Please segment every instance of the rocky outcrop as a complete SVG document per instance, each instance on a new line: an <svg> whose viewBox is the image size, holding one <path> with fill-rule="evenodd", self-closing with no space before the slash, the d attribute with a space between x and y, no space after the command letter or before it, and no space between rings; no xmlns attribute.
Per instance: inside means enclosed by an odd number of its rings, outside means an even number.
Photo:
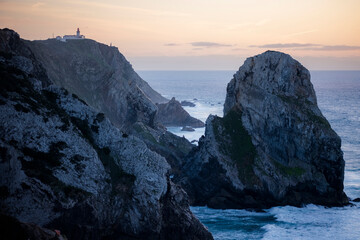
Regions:
<svg viewBox="0 0 360 240"><path fill-rule="evenodd" d="M201 121L197 119L190 116L182 107L180 103L174 98L172 98L168 103L158 104L157 105L158 109L157 120L166 126L188 126L193 127L195 128L204 127L204 123Z"/></svg>
<svg viewBox="0 0 360 240"><path fill-rule="evenodd" d="M30 63L34 66L41 66L28 48L13 52L11 45L15 41L19 41L19 36L14 32L6 29L0 31L0 39L13 39L1 43L6 52L2 52L0 58L0 157L0 170L1 214L13 217L23 222L38 224L41 228L58 229L70 239L165 239L172 234L178 239L212 239L211 235L190 211L186 193L182 189L171 182L169 175L170 166L162 156L150 150L144 142L135 136L123 133L110 122L103 113L96 112L75 95L51 85L47 86L47 80L37 78L37 68L33 67L27 72L23 70L23 62ZM30 51L30 55L17 55L26 49ZM20 64L16 59L23 58Z"/></svg>
<svg viewBox="0 0 360 240"><path fill-rule="evenodd" d="M135 136L143 140L146 144L148 148L164 157L170 165L172 167L169 171L170 175L177 176L181 175L181 167L184 159L194 147L187 139L183 137L179 137L169 132L164 130L162 131L151 128L142 123L137 122L133 127L130 133Z"/></svg>
<svg viewBox="0 0 360 240"><path fill-rule="evenodd" d="M12 69L16 72L15 65L21 71L27 74L32 78L36 78L44 86L49 86L51 83L46 73L46 71L40 63L36 60L34 55L30 48L26 46L20 38L18 34L9 29L5 29L1 30L0 39L0 55L2 62L6 61L9 66L14 68Z"/></svg>
<svg viewBox="0 0 360 240"><path fill-rule="evenodd" d="M193 128L188 126L184 126L181 130L182 131L192 132L196 130L194 129Z"/></svg>
<svg viewBox="0 0 360 240"><path fill-rule="evenodd" d="M181 106L194 107L197 105L192 102L184 100L185 101L181 101Z"/></svg>
<svg viewBox="0 0 360 240"><path fill-rule="evenodd" d="M206 205L216 208L265 208L278 205L290 205L299 206L310 203L331 206L341 206L349 202L343 190L344 170L344 163L340 137L332 129L329 123L324 117L318 107L315 92L311 83L309 71L288 55L278 52L269 51L247 59L228 85L223 118L212 116L207 119L205 136L199 142L198 148L192 152L183 168L183 172L186 176L181 179L183 185L190 196L193 204L198 205Z"/></svg>
<svg viewBox="0 0 360 240"><path fill-rule="evenodd" d="M121 127L128 126L138 121L143 122L151 127L155 125L154 119L157 109L154 103L161 103L169 101L155 91L143 80L138 75L133 69L131 65L119 51L116 47L112 47L87 39L79 41L71 41L63 42L53 39L42 41L25 41L26 45L30 47L39 61L43 64L52 82L58 86L63 87L72 93L76 94L88 104L98 110L104 113L116 126Z"/></svg>

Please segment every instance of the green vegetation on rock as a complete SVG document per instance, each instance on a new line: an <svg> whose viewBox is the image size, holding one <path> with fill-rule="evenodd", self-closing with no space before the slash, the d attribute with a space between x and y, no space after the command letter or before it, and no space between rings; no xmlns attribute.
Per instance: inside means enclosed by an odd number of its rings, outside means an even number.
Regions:
<svg viewBox="0 0 360 240"><path fill-rule="evenodd" d="M293 167L285 166L278 162L274 161L273 161L275 165L280 171L281 173L290 177L299 177L305 173L305 170L303 168L299 167Z"/></svg>
<svg viewBox="0 0 360 240"><path fill-rule="evenodd" d="M235 162L238 169L240 179L245 182L252 183L257 183L259 178L254 174L253 167L256 156L256 150L251 140L250 136L242 124L241 113L235 110L231 110L224 118L215 117L213 121L213 126L214 134L216 139L219 144L219 149L223 154L227 155Z"/></svg>

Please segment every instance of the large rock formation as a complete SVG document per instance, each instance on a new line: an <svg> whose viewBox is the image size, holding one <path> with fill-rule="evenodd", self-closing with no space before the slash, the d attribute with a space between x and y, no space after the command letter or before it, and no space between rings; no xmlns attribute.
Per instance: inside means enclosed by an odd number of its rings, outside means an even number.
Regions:
<svg viewBox="0 0 360 240"><path fill-rule="evenodd" d="M104 112L116 126L121 127L129 125L135 122L140 121L150 126L154 126L154 118L156 114L157 108L150 99L156 102L164 102L168 101L155 91L144 81L135 72L130 64L118 50L117 48L107 46L89 39L85 39L80 41L71 41L63 42L53 39L42 41L25 41L25 42L45 68L51 81L58 86L62 87L75 94L99 111Z"/></svg>
<svg viewBox="0 0 360 240"><path fill-rule="evenodd" d="M200 140L198 148L191 154L183 168L183 172L187 175L181 180L194 205L206 205L216 208L263 208L279 205L292 205L299 206L310 203L332 206L340 206L349 202L343 190L344 170L344 163L340 137L332 129L329 123L324 117L318 107L315 93L311 83L309 71L288 55L278 52L268 51L262 54L247 59L228 85L223 118L212 116L207 119L205 136Z"/></svg>
<svg viewBox="0 0 360 240"><path fill-rule="evenodd" d="M149 149L143 141L132 135L124 134L107 119L104 114L97 112L77 97L66 90L50 85L41 65L36 59L29 48L22 44L17 34L9 29L0 30L1 51L0 56L0 186L0 214L14 217L23 222L28 222L52 229L58 229L70 239L171 239L205 239L212 239L211 235L190 211L186 193L178 186L174 185L169 178L170 166L163 157Z"/></svg>
<svg viewBox="0 0 360 240"><path fill-rule="evenodd" d="M181 105L180 101L179 103L175 98L172 98L169 102L161 104L157 104L158 108L158 113L157 117L158 121L162 123L166 126L188 126L196 128L203 127L205 126L203 122L197 119L192 117L185 111Z"/></svg>
<svg viewBox="0 0 360 240"><path fill-rule="evenodd" d="M116 47L111 47L88 39L63 42L51 39L43 41L28 41L22 40L34 53L36 57L46 70L51 81L58 86L63 87L83 99L86 103L107 116L113 124L127 134L133 134L142 139L153 150L165 157L175 171L179 171L178 166L184 156L188 154L193 145L184 139L167 132L163 125L169 123L173 126L183 126L184 122L198 126L204 125L201 121L193 118L179 105L176 110L181 120L172 117L174 112L158 110L156 103L161 104L169 101L151 88L133 69L131 65L119 51ZM172 142L179 142L188 146L178 149ZM160 136L166 136L167 141L163 140ZM150 136L155 141L148 141Z"/></svg>
<svg viewBox="0 0 360 240"><path fill-rule="evenodd" d="M24 41L34 53L37 58L43 65L46 70L51 81L58 86L63 87L72 93L76 94L88 104L98 110L104 113L117 127L126 128L136 122L142 122L151 127L156 127L155 117L157 113L157 108L155 104L167 103L169 100L163 97L149 86L133 69L131 65L119 51L116 47L111 47L89 39L84 39L80 41L71 41L63 42L53 39L38 41ZM171 125L180 126L177 119L172 119ZM181 111L189 115L181 106ZM160 114L160 121L163 117L163 113Z"/></svg>

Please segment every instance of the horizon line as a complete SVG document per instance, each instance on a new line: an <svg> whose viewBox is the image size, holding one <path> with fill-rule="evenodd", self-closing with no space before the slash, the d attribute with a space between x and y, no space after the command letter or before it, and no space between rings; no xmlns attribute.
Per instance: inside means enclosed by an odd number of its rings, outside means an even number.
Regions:
<svg viewBox="0 0 360 240"><path fill-rule="evenodd" d="M133 69L136 71L214 71L212 72L219 71L238 71L238 68L237 70L231 69L219 69L215 70L213 69L209 70L205 69L188 69L190 70L184 69ZM355 71L360 71L360 69L333 69L329 70L325 69L307 69L310 71L344 71L348 72Z"/></svg>

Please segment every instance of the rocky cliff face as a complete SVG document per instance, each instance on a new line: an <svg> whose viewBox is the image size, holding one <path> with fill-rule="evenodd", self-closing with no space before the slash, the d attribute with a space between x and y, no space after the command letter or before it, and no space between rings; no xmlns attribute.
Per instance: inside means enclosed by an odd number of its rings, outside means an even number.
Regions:
<svg viewBox="0 0 360 240"><path fill-rule="evenodd" d="M192 117L185 111L181 105L180 101L179 103L175 98L172 98L169 102L161 104L157 104L158 110L157 118L159 122L163 123L166 126L188 126L196 128L203 127L204 127L204 123L201 121L197 119Z"/></svg>
<svg viewBox="0 0 360 240"><path fill-rule="evenodd" d="M76 96L63 89L48 84L48 78L44 77L40 63L36 59L28 47L13 43L20 42L18 34L6 29L0 31L1 46L0 65L0 112L0 169L1 213L18 219L23 222L29 222L53 229L60 229L69 239L101 239L105 237L113 239L167 239L170 235L178 239L212 239L211 235L197 219L190 212L186 193L179 187L174 185L168 177L170 166L163 157L150 150L143 141L132 135L124 134L110 123L104 114L95 111Z"/></svg>
<svg viewBox="0 0 360 240"><path fill-rule="evenodd" d="M39 61L43 64L52 82L58 86L62 87L77 95L99 111L104 112L115 125L119 127L130 125L138 121L143 122L150 126L154 126L154 120L157 109L152 101L161 103L168 101L156 92L144 81L135 72L130 64L120 52L114 47L110 47L96 42L92 40L86 39L79 41L71 41L63 42L52 39L44 41L27 41L25 42L32 50Z"/></svg>
<svg viewBox="0 0 360 240"><path fill-rule="evenodd" d="M45 68L50 80L58 86L62 87L75 94L97 110L104 113L111 121L115 125L127 134L131 133L142 139L153 150L165 157L174 169L179 172L178 164L194 145L168 132L162 125L166 120L166 125L180 126L184 123L195 124L199 126L204 123L192 117L179 105L174 111L159 111L155 103L162 105L169 106L168 100L152 89L133 69L131 65L115 47L110 47L92 40L86 40L61 42L56 40L36 41L23 41L31 49L38 60ZM180 150L172 145L173 141L188 145ZM168 141L164 141L160 136L165 136ZM150 136L154 141L148 141Z"/></svg>
<svg viewBox="0 0 360 240"><path fill-rule="evenodd" d="M288 204L298 206L310 203L332 206L340 206L349 202L343 190L344 170L344 162L340 139L320 112L313 87L310 81L310 74L300 63L283 53L270 51L247 59L228 85L223 118L212 116L207 119L205 137L199 142L199 146L188 160L183 169L187 176L182 179L184 185L194 204L211 206L217 208L261 208Z"/></svg>

